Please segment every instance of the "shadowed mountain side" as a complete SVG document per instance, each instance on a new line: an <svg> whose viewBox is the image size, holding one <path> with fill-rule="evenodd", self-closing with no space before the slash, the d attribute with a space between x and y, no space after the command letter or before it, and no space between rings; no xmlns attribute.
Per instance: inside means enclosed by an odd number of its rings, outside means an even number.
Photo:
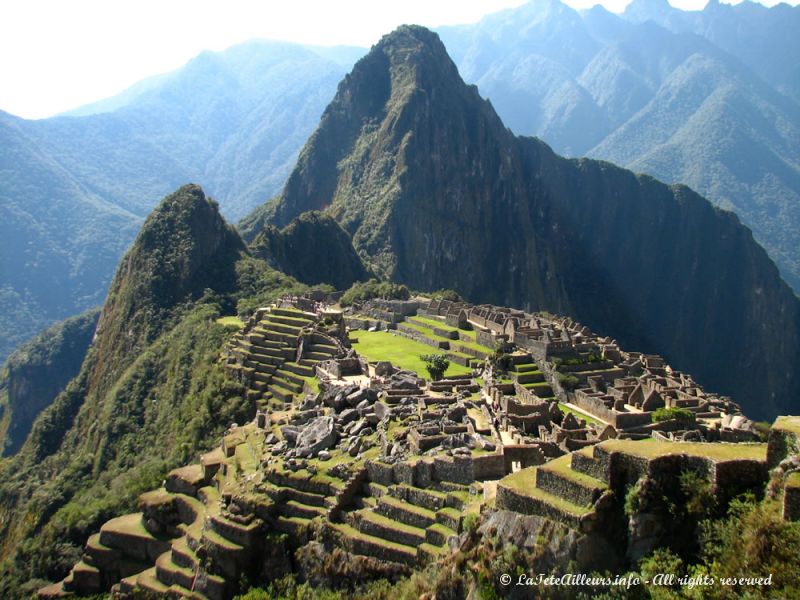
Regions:
<svg viewBox="0 0 800 600"><path fill-rule="evenodd" d="M306 210L324 208L351 234L355 249L377 273L417 289L454 288L472 302L489 302L570 314L591 327L642 351L662 353L675 367L691 371L702 383L735 397L749 414L766 418L796 405L797 359L800 354L800 306L767 256L733 214L718 210L687 188L668 186L602 162L563 160L537 139L515 138L502 124L489 103L462 82L437 36L423 28L406 26L383 38L343 81L277 201L254 214L248 223L251 232L268 219L280 226Z"/></svg>
<svg viewBox="0 0 800 600"><path fill-rule="evenodd" d="M316 212L307 212L302 214L281 230L268 224L256 237L250 247L254 256L263 259L272 267L310 285L326 283L338 290L348 289L355 282L368 280L369 274L355 250L348 235L331 216Z"/></svg>

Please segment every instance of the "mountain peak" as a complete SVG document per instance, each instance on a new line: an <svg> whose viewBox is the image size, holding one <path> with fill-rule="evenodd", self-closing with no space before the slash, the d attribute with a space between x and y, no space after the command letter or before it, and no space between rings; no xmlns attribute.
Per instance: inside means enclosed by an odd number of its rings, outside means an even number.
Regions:
<svg viewBox="0 0 800 600"><path fill-rule="evenodd" d="M436 86L456 83L463 85L457 70L438 34L418 25L402 25L382 38L370 51L364 61L364 66L377 62L388 67L392 90L408 92L414 87L430 88ZM354 67L352 75L357 76L361 62Z"/></svg>
<svg viewBox="0 0 800 600"><path fill-rule="evenodd" d="M235 264L245 250L244 245L236 232L223 220L216 202L206 197L199 185L188 184L164 198L148 217L134 243L122 260L112 283L98 326L98 343L101 353L117 353L121 355L137 350L158 335L171 314L185 302L200 298L207 289L222 293L232 290L236 284Z"/></svg>
<svg viewBox="0 0 800 600"><path fill-rule="evenodd" d="M632 0L632 2L627 6L622 14L624 18L634 22L644 22L648 20L654 20L659 22L677 10L666 0Z"/></svg>
<svg viewBox="0 0 800 600"><path fill-rule="evenodd" d="M426 143L420 134L439 128L442 139L458 140L466 138L461 131L443 132L445 128L470 129L472 138L481 127L505 130L490 105L480 97L475 87L464 84L438 35L421 26L404 25L382 38L340 83L336 95L325 111L317 129L305 146L280 197L241 223L245 239L252 240L267 221L284 228L295 217L306 211L321 210L336 203L336 191L346 189L340 185L339 162L350 156L345 176L355 180L374 175L362 170L357 162L366 165L381 155L386 159L381 168L382 189L388 193L379 198L360 199L364 202L388 203L391 187L407 166L399 157L408 156L417 160L420 155L403 151L410 144ZM352 232L363 220L353 215L354 224L342 223L345 229ZM467 120L451 119L451 115L461 115Z"/></svg>

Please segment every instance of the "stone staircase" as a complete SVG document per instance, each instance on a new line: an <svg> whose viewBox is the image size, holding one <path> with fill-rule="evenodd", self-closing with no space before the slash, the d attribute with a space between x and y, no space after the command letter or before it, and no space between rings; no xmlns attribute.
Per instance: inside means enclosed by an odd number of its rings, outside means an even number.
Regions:
<svg viewBox="0 0 800 600"><path fill-rule="evenodd" d="M198 556L198 551L203 544L207 523L220 512L219 493L215 487L206 486L197 490L197 497L185 496L185 501L191 506L179 528L181 535L173 539L167 548L150 562L151 566L138 573L121 579L116 592L123 597L129 596L134 597L146 593L215 600L221 600L227 597L226 582L221 576L206 572L202 561Z"/></svg>
<svg viewBox="0 0 800 600"><path fill-rule="evenodd" d="M252 512L240 511L234 514L222 508L220 491L210 484L211 477L201 477L199 473L209 472L200 465L190 465L173 471L166 477L166 487L140 495L139 502L141 511L109 520L87 542L82 559L64 580L39 591L39 597L50 598L77 595L81 596L105 593L110 589L117 598L136 598L149 594L213 600L223 600L230 597L238 580L263 542L263 521Z"/></svg>
<svg viewBox="0 0 800 600"><path fill-rule="evenodd" d="M309 539L309 532L313 519L320 517L328 517L331 510L337 505L336 496L338 489L336 484L318 481L299 474L271 469L265 472L266 483L261 484L260 490L268 495L274 503L277 512L270 524L278 532L285 533L299 543L303 543Z"/></svg>

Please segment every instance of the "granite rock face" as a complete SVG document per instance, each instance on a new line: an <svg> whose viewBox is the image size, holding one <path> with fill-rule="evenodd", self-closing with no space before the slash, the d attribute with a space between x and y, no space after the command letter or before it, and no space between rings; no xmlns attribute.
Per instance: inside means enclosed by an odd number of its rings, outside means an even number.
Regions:
<svg viewBox="0 0 800 600"><path fill-rule="evenodd" d="M437 36L424 28L404 26L382 39L343 80L278 199L256 211L242 223L244 235L251 239L269 222L281 228L307 210L326 210L350 235L356 251L376 273L419 290L454 289L470 301L567 314L634 349L661 354L678 369L692 372L702 385L732 395L750 416L764 418L793 411L800 352L800 302L780 277L775 266L734 214L716 208L685 186L670 186L601 161L563 159L537 138L515 138L474 86L465 85Z"/></svg>

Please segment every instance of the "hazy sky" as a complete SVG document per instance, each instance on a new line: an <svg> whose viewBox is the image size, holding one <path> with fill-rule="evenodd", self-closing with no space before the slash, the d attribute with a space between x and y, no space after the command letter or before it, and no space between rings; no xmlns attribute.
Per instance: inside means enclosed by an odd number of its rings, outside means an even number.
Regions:
<svg viewBox="0 0 800 600"><path fill-rule="evenodd" d="M525 0L326 0L226 0L3 0L0 16L0 109L28 118L46 117L117 93L140 79L179 67L204 49L220 50L246 40L259 37L325 45L345 44L369 46L401 23L415 23L432 27L447 24L471 23L494 11L523 4ZM708 0L670 0L673 5L685 9L700 9ZM601 3L614 12L622 10L629 0L606 0ZM566 0L574 8L584 8L599 3L595 0Z"/></svg>

